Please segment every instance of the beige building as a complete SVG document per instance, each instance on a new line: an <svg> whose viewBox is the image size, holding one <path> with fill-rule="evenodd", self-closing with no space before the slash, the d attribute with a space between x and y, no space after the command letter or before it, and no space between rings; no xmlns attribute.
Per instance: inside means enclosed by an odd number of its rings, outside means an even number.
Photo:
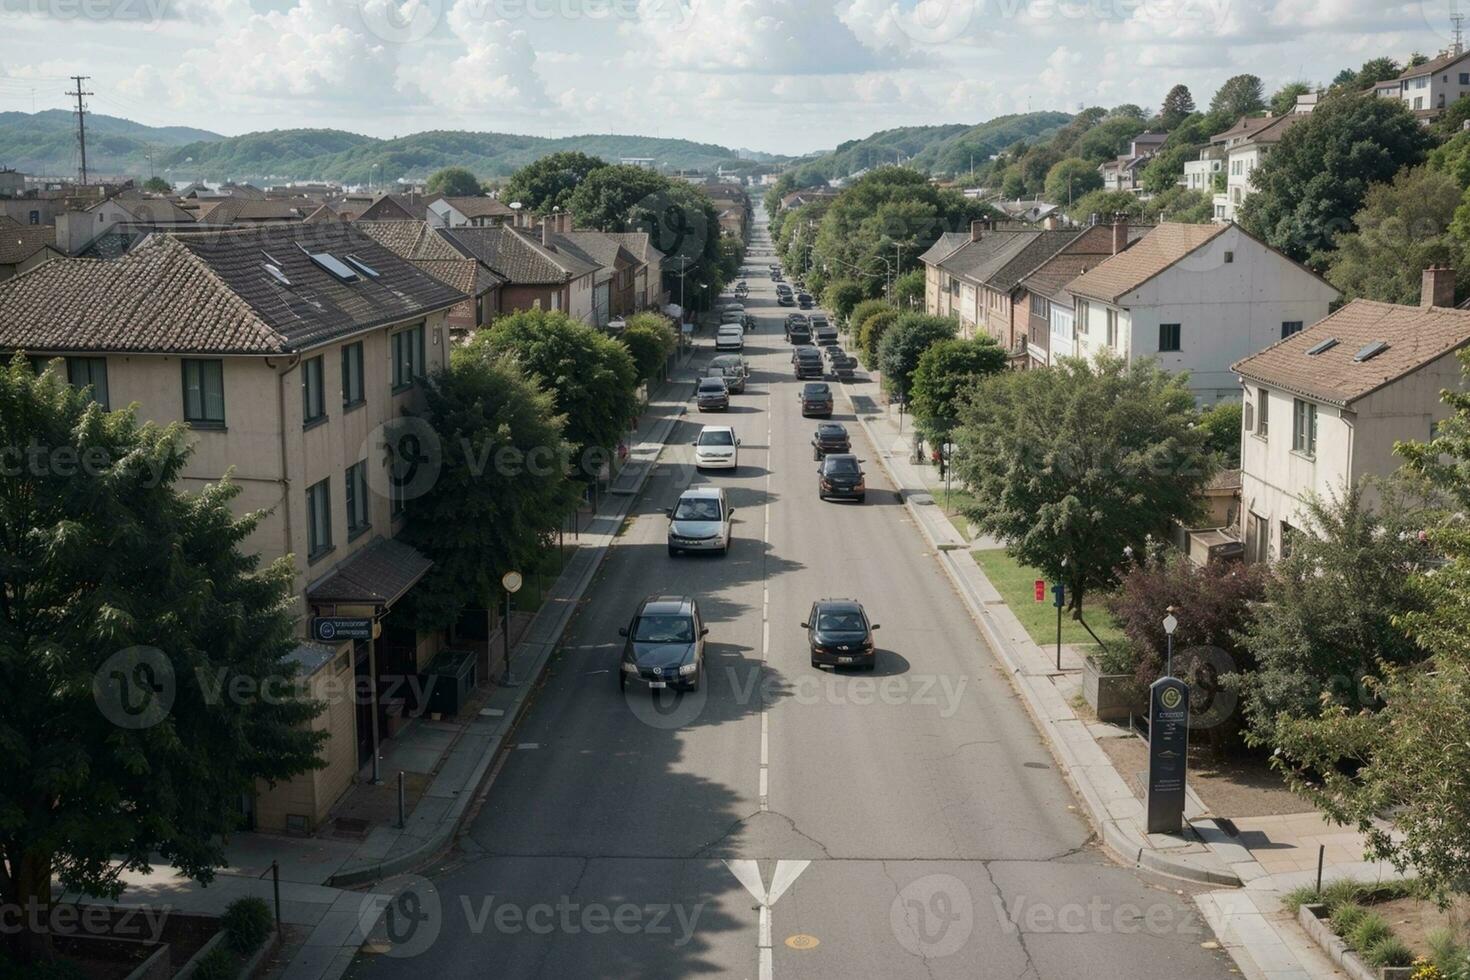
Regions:
<svg viewBox="0 0 1470 980"><path fill-rule="evenodd" d="M1305 502L1311 493L1328 500L1365 476L1387 477L1401 467L1393 445L1402 440L1428 440L1449 411L1440 398L1443 390L1464 390L1463 367L1455 354L1470 344L1470 312L1454 308L1454 272L1448 269L1428 269L1420 307L1356 300L1306 329L1234 364L1244 390L1241 485L1242 531L1247 561L1271 561L1288 553L1292 534L1306 526Z"/></svg>
<svg viewBox="0 0 1470 980"><path fill-rule="evenodd" d="M330 733L325 768L259 794L249 805L255 824L264 829L312 831L371 758L374 716L381 731L391 731L398 706L374 696L353 697L354 680L371 693L422 669L439 649L439 639L395 618L395 606L430 568L428 560L396 540L407 498L421 491L422 476L389 464L393 430L407 410L421 404L421 379L447 363L449 310L467 297L344 223L299 223L190 235L154 235L116 262L58 259L0 284L0 347L45 360L61 357L72 384L92 384L95 398L113 409L133 405L141 419L187 424L193 448L179 489L195 492L229 472L242 491L232 504L239 512L269 510L245 545L267 562L289 554L296 570L303 644L296 654L312 690L330 703L314 724ZM307 642L310 616L368 616L377 638L323 645Z"/></svg>

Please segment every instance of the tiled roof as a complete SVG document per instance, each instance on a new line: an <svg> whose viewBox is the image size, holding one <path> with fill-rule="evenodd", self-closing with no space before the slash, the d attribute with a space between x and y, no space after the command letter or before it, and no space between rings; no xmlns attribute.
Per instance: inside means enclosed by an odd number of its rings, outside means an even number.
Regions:
<svg viewBox="0 0 1470 980"><path fill-rule="evenodd" d="M191 222L195 220L193 215L166 199L144 196L135 192L124 192L107 199L127 212L138 222L153 224L174 224ZM87 210L92 210L102 205L105 201L99 201Z"/></svg>
<svg viewBox="0 0 1470 980"><path fill-rule="evenodd" d="M467 218L488 217L512 217L516 212L497 199L484 196L477 197L445 197L441 199L452 206Z"/></svg>
<svg viewBox="0 0 1470 980"><path fill-rule="evenodd" d="M127 253L150 232L145 230L118 230L114 229L99 236L77 253L75 257L102 260L116 260Z"/></svg>
<svg viewBox="0 0 1470 980"><path fill-rule="evenodd" d="M1279 141L1286 131L1310 116L1306 113L1288 113L1279 116L1243 117L1229 130L1212 137L1212 142L1225 142L1238 139L1242 143L1273 143Z"/></svg>
<svg viewBox="0 0 1470 980"><path fill-rule="evenodd" d="M657 271L661 266L665 254L652 245L651 238L647 232L608 232L608 236L618 241L639 261L647 263Z"/></svg>
<svg viewBox="0 0 1470 980"><path fill-rule="evenodd" d="M1040 232L1031 230L1002 229L984 231L979 241L968 241L949 256L937 264L952 275L976 282L985 282L1008 262L1012 260L1033 241Z"/></svg>
<svg viewBox="0 0 1470 980"><path fill-rule="evenodd" d="M308 589L308 600L314 603L350 603L390 605L412 588L432 567L432 561L410 546L394 539L380 539L342 562L325 580Z"/></svg>
<svg viewBox="0 0 1470 980"><path fill-rule="evenodd" d="M1447 68L1470 56L1470 52L1464 52L1456 53L1452 51L1416 67L1407 68L1398 76L1399 80L1407 79L1432 74Z"/></svg>
<svg viewBox="0 0 1470 980"><path fill-rule="evenodd" d="M623 247L621 242L612 236L596 230L575 230L553 236L553 242L560 247L570 246L579 257L602 268L609 278L614 272L617 260L620 255L628 262L637 262L634 256Z"/></svg>
<svg viewBox="0 0 1470 980"><path fill-rule="evenodd" d="M421 271L346 224L297 224L182 235L153 234L146 243L112 263L73 258L53 261L0 284L0 347L52 351L267 354L298 351L361 330L412 319L455 305L465 295ZM317 265L303 249L358 259L379 274L346 283ZM279 282L265 267L268 262L279 268L289 284Z"/></svg>
<svg viewBox="0 0 1470 980"><path fill-rule="evenodd" d="M970 240L970 232L944 232L929 249L920 255L920 261L927 265L936 265Z"/></svg>
<svg viewBox="0 0 1470 980"><path fill-rule="evenodd" d="M49 225L20 225L0 227L0 265L17 265L32 257L35 253L47 247L57 250L55 226Z"/></svg>
<svg viewBox="0 0 1470 980"><path fill-rule="evenodd" d="M1153 278L1228 229L1231 225L1162 223L1131 247L1109 258L1071 283L1068 290L1079 296L1115 303L1120 298Z"/></svg>
<svg viewBox="0 0 1470 980"><path fill-rule="evenodd" d="M594 271L595 267L568 252L547 250L539 243L539 235L533 240L532 233L506 226L493 227L464 227L436 230L463 254L477 259L513 284L560 284Z"/></svg>
<svg viewBox="0 0 1470 980"><path fill-rule="evenodd" d="M1247 379L1261 382L1329 404L1347 405L1453 351L1470 344L1470 312L1445 308L1426 309L1357 299L1307 329L1298 332L1233 365L1232 369ZM1388 343L1388 348L1365 361L1356 361L1355 356L1367 346L1380 341ZM1315 355L1306 353L1331 337L1337 344Z"/></svg>
<svg viewBox="0 0 1470 980"><path fill-rule="evenodd" d="M320 206L319 202L303 198L291 199L257 199L245 197L230 197L222 201L200 216L200 221L212 224L231 224L243 222L289 221L301 221Z"/></svg>
<svg viewBox="0 0 1470 980"><path fill-rule="evenodd" d="M463 255L430 227L425 220L380 220L364 222L357 229L368 235L399 256L409 259L463 259Z"/></svg>
<svg viewBox="0 0 1470 980"><path fill-rule="evenodd" d="M1080 230L1044 230L1031 233L1034 237L1009 260L995 270L986 280L986 284L998 290L1008 292L1037 267L1066 247L1081 238L1084 232Z"/></svg>
<svg viewBox="0 0 1470 980"><path fill-rule="evenodd" d="M439 195L399 194L384 194L361 212L357 220L363 221L382 220L424 220L429 203L439 199Z"/></svg>

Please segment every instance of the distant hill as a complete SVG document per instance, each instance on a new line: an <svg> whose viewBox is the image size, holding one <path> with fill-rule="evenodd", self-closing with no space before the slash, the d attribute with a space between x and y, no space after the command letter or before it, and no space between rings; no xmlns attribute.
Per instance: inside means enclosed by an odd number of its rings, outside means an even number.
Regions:
<svg viewBox="0 0 1470 980"><path fill-rule="evenodd" d="M937 174L956 174L970 170L972 154L976 168L992 155L1021 140L1033 142L1047 138L1071 120L1072 116L1059 112L1044 111L999 117L977 125L953 124L930 126L905 127L878 132L862 139L845 142L829 152L804 161L798 169L798 184L812 183L815 178L832 179L875 165L898 162L900 156L908 165Z"/></svg>
<svg viewBox="0 0 1470 980"><path fill-rule="evenodd" d="M118 117L89 113L87 117L88 166L97 174L147 174L150 147L155 155L154 168L161 171L163 151L183 145L225 139L220 134L189 127L151 127ZM75 114L62 110L45 110L37 113L0 112L0 165L31 173L54 175L75 173L78 165Z"/></svg>

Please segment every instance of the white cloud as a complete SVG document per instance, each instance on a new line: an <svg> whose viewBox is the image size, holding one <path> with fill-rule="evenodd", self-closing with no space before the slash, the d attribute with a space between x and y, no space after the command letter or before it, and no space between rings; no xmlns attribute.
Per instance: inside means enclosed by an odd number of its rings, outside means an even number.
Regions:
<svg viewBox="0 0 1470 980"><path fill-rule="evenodd" d="M480 0L456 0L444 19L449 29L463 47L460 56L447 63L434 52L417 63L399 70L400 82L417 88L434 104L456 112L502 111L509 114L550 108L554 103L536 69L537 55L526 32L512 27L506 20L490 20L486 15L486 5Z"/></svg>
<svg viewBox="0 0 1470 980"><path fill-rule="evenodd" d="M658 65L694 71L771 74L828 74L866 71L895 63L895 56L865 45L843 19L834 0L688 0L687 7L679 0L639 0L638 38Z"/></svg>

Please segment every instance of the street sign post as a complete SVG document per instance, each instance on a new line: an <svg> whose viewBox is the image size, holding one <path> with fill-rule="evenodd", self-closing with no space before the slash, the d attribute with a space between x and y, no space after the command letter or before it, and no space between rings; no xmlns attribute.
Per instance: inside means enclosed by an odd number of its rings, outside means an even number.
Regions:
<svg viewBox="0 0 1470 980"><path fill-rule="evenodd" d="M523 576L519 571L511 570L502 575L502 585L505 592L505 612L503 634L505 668L501 683L503 687L517 687L518 683L511 670L511 648L510 637L512 609L511 604L512 595L520 590L523 584Z"/></svg>
<svg viewBox="0 0 1470 980"><path fill-rule="evenodd" d="M1177 833L1182 829L1187 766L1190 687L1177 677L1165 676L1154 682L1150 689L1149 738L1149 762L1146 801L1146 829L1148 833Z"/></svg>
<svg viewBox="0 0 1470 980"><path fill-rule="evenodd" d="M1065 584L1057 583L1050 588L1053 594L1053 603L1057 611L1056 671L1061 672L1062 668L1062 615L1065 604Z"/></svg>
<svg viewBox="0 0 1470 980"><path fill-rule="evenodd" d="M369 640L373 638L373 619L366 617L312 617L312 637L318 641L329 643L352 639L364 639Z"/></svg>

